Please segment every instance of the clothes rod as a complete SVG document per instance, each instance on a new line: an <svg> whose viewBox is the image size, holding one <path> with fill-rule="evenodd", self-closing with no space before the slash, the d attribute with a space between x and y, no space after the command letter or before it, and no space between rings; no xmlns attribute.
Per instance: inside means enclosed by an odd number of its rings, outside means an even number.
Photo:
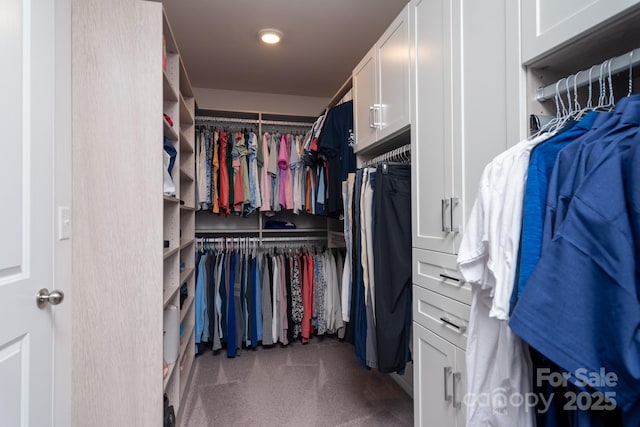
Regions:
<svg viewBox="0 0 640 427"><path fill-rule="evenodd" d="M264 237L260 238L256 236L245 236L241 237L239 236L229 237L220 236L216 237L197 237L196 240L199 241L220 241L228 239L240 240L251 239L255 239L263 241L271 242L275 242L306 241L310 241L312 240L317 241L325 240L328 238L325 236L308 236L300 237L302 236L282 237Z"/></svg>
<svg viewBox="0 0 640 427"><path fill-rule="evenodd" d="M410 143L378 156L368 160L363 163L363 166L366 167L376 165L380 163L392 161L397 160L410 160L405 156L411 151L411 147Z"/></svg>
<svg viewBox="0 0 640 427"><path fill-rule="evenodd" d="M611 59L611 65L605 63L610 60L605 61L601 64L595 65L586 70L581 71L568 77L562 79L555 83L545 87L541 87L536 90L536 101L543 102L555 98L558 83L567 79L572 79L568 82L570 88L585 86L600 79L602 70L602 76L608 76L610 71L612 75L622 71L628 70L630 67L634 67L640 63L640 49L636 49L623 55ZM566 90L564 84L560 83L559 88L562 94ZM576 80L574 84L573 80L574 76Z"/></svg>
<svg viewBox="0 0 640 427"><path fill-rule="evenodd" d="M201 122L230 123L253 124L258 124L260 120L254 119L228 118L220 117L196 116L196 124L203 123Z"/></svg>
<svg viewBox="0 0 640 427"><path fill-rule="evenodd" d="M283 126L293 126L306 127L310 127L314 124L312 123L301 122L285 121L280 121L264 120L260 122L262 125Z"/></svg>

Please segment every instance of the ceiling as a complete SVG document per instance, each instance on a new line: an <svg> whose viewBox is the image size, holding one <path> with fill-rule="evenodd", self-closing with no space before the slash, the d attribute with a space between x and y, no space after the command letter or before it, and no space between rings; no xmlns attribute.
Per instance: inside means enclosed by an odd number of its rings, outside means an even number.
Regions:
<svg viewBox="0 0 640 427"><path fill-rule="evenodd" d="M187 71L194 87L330 98L346 80L353 69L402 9L408 0L162 0ZM264 28L276 28L284 33L282 40L278 45L268 46L258 40L257 33Z"/></svg>

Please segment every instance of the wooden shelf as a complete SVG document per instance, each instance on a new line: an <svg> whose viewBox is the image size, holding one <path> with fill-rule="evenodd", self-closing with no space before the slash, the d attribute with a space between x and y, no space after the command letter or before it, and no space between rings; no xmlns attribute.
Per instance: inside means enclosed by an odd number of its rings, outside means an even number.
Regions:
<svg viewBox="0 0 640 427"><path fill-rule="evenodd" d="M165 195L163 195L164 202L165 201L173 203L179 203L179 199L173 196Z"/></svg>
<svg viewBox="0 0 640 427"><path fill-rule="evenodd" d="M189 211L195 211L195 207L184 205L180 205L180 209L182 210Z"/></svg>
<svg viewBox="0 0 640 427"><path fill-rule="evenodd" d="M189 138L184 132L182 129L180 132L180 152L183 153L194 153L194 148L192 143Z"/></svg>
<svg viewBox="0 0 640 427"><path fill-rule="evenodd" d="M195 238L191 238L193 239L186 240L182 242L181 240L180 249L183 249L187 247L195 242Z"/></svg>
<svg viewBox="0 0 640 427"><path fill-rule="evenodd" d="M195 298L193 295L189 295L183 304L183 309L180 310L180 323L182 323L191 309L194 304Z"/></svg>
<svg viewBox="0 0 640 427"><path fill-rule="evenodd" d="M194 273L195 269L193 266L188 269L182 272L180 276L180 285L182 285L185 281L189 279L190 276Z"/></svg>
<svg viewBox="0 0 640 427"><path fill-rule="evenodd" d="M181 57L179 62L180 68L180 92L188 97L195 97L193 92L191 83L188 74L186 73L186 69Z"/></svg>
<svg viewBox="0 0 640 427"><path fill-rule="evenodd" d="M187 344L191 341L191 336L193 335L195 327L195 324L190 324L192 325L188 325L184 335L183 339L180 340L180 344L179 355L184 355Z"/></svg>
<svg viewBox="0 0 640 427"><path fill-rule="evenodd" d="M167 75L166 71L163 71L163 95L164 101L169 101L178 102L178 94L176 90L171 83Z"/></svg>
<svg viewBox="0 0 640 427"><path fill-rule="evenodd" d="M163 383L163 390L166 390L167 385L171 379L175 371L175 368L178 362L179 361L177 361L173 363L168 365L169 369L169 371L166 377L164 378Z"/></svg>
<svg viewBox="0 0 640 427"><path fill-rule="evenodd" d="M178 252L180 248L178 246L174 247L164 248L164 258L165 260Z"/></svg>
<svg viewBox="0 0 640 427"><path fill-rule="evenodd" d="M256 228L251 228L249 229L219 229L214 230L210 229L202 229L200 230L196 229L194 233L199 234L253 234L257 235L261 232Z"/></svg>
<svg viewBox="0 0 640 427"><path fill-rule="evenodd" d="M295 229L262 229L262 234L278 234L282 233L286 234L307 233L325 233L328 231L324 228L299 228Z"/></svg>
<svg viewBox="0 0 640 427"><path fill-rule="evenodd" d="M163 116L163 126L164 136L168 138L173 141L178 141L179 137L174 128L169 124L167 120Z"/></svg>
<svg viewBox="0 0 640 427"><path fill-rule="evenodd" d="M193 115L189 109L182 95L181 94L179 98L180 112L180 123L183 124L189 125L193 125L195 121Z"/></svg>
<svg viewBox="0 0 640 427"><path fill-rule="evenodd" d="M193 182L194 180L193 176L192 176L186 171L182 169L180 171L180 175L181 179L185 179L185 180Z"/></svg>
<svg viewBox="0 0 640 427"><path fill-rule="evenodd" d="M179 286L169 286L163 289L163 308L166 308L171 300L174 298L179 290Z"/></svg>

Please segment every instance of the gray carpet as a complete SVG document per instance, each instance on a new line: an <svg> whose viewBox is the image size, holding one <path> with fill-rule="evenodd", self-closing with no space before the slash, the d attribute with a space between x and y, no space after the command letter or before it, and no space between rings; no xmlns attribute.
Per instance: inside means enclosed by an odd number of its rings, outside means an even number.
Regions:
<svg viewBox="0 0 640 427"><path fill-rule="evenodd" d="M181 427L226 426L413 426L413 400L390 377L375 370L364 370L356 365L353 346L330 338L318 338L314 337L309 344L303 345L297 342L287 347L261 348L255 351L246 350L234 359L229 359L222 353L214 357L210 351L196 358L192 385L188 393Z"/></svg>

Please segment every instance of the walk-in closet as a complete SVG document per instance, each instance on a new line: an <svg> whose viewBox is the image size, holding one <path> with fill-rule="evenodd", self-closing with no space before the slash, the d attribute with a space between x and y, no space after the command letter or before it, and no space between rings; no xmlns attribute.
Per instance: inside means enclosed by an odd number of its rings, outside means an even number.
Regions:
<svg viewBox="0 0 640 427"><path fill-rule="evenodd" d="M236 426L640 427L640 207L640 132L640 0L504 0L194 1L166 0L9 0L0 3L0 42L6 63L0 69L4 201L0 217L0 426L162 426L169 427Z"/></svg>

